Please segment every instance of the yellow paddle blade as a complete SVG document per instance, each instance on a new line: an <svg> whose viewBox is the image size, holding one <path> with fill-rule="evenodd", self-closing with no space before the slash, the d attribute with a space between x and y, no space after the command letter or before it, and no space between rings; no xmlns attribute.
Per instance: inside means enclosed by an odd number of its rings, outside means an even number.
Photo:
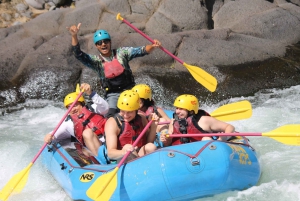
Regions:
<svg viewBox="0 0 300 201"><path fill-rule="evenodd" d="M292 124L290 125L286 125L278 128L272 131L266 133L262 133L262 136L265 136L270 137L282 143L290 145L300 145L300 124Z"/></svg>
<svg viewBox="0 0 300 201"><path fill-rule="evenodd" d="M183 64L189 71L194 78L195 79L206 88L210 91L213 92L215 91L217 86L217 82L216 78L211 75L199 67L195 66L189 65L184 62Z"/></svg>
<svg viewBox="0 0 300 201"><path fill-rule="evenodd" d="M98 201L108 201L114 192L117 186L117 172L119 169L119 167L116 167L113 171L106 174L104 174L97 178L97 179L86 192L87 196L92 199Z"/></svg>
<svg viewBox="0 0 300 201"><path fill-rule="evenodd" d="M18 173L14 175L10 181L4 186L0 193L0 200L6 201L5 200L9 197L11 193L17 193L21 192L25 185L27 181L30 169L33 164L34 163L30 163L27 167Z"/></svg>
<svg viewBox="0 0 300 201"><path fill-rule="evenodd" d="M117 20L121 20L122 22L123 18L123 16L122 18L119 12L116 17Z"/></svg>
<svg viewBox="0 0 300 201"><path fill-rule="evenodd" d="M233 121L237 120L250 118L252 115L252 107L250 102L246 100L245 101L241 101L234 103L227 104L220 107L211 113L210 115L219 120L224 121Z"/></svg>
<svg viewBox="0 0 300 201"><path fill-rule="evenodd" d="M80 85L78 84L76 84L76 91L79 95L80 91Z"/></svg>

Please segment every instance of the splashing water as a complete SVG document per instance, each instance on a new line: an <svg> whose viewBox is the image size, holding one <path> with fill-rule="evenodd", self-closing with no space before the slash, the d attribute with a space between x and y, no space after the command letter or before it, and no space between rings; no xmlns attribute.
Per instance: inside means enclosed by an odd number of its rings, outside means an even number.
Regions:
<svg viewBox="0 0 300 201"><path fill-rule="evenodd" d="M1 163L0 184L0 189L17 173L26 167L37 153L43 144L44 135L53 129L66 111L62 106L50 101L44 101L30 100L28 104L33 106L41 104L47 106L39 107L29 107L0 117L0 149L1 153L0 158ZM228 192L210 197L198 199L200 201L243 201L248 200L254 201L277 200L300 200L300 146L291 146L283 144L267 137L249 137L251 143L258 152L262 168L262 174L259 183L255 186L243 191L236 191ZM238 101L246 99L252 103L253 109L253 116L246 120L229 122L235 126L237 131L244 132L268 132L286 124L300 124L300 85L282 90L264 90L250 97L241 97L223 101L218 104L210 106L202 105L202 109L211 112L224 104ZM27 183L21 193L10 196L10 201L21 201L25 200L38 201L42 200L47 201L69 201L71 200L50 174L43 166L39 158L31 168ZM164 97L162 90L158 89L161 94L156 94L157 97ZM159 100L157 103L163 105L170 102L164 102ZM164 106L168 108L172 108L169 104Z"/></svg>

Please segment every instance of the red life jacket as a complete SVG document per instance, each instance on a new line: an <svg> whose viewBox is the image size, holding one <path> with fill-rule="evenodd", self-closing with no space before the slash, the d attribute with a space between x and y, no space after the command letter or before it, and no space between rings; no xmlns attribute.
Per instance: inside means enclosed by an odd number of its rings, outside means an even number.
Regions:
<svg viewBox="0 0 300 201"><path fill-rule="evenodd" d="M119 138L118 143L118 149L122 149L126 144L133 144L135 140L136 140L143 130L144 126L143 125L141 116L140 116L137 114L135 118L130 122L125 122L122 117L118 114L114 116L114 117L117 123L117 124L121 130L121 131L118 137ZM140 148L146 144L147 142L147 137L145 134L139 142L138 141L137 147ZM120 120L122 124L121 126L119 120Z"/></svg>
<svg viewBox="0 0 300 201"><path fill-rule="evenodd" d="M72 119L74 125L74 129L75 135L79 142L80 142L84 145L83 137L82 134L84 130L88 128L92 129L95 134L98 135L103 135L104 131L104 126L106 122L106 121L105 117L99 114L91 112L85 105L82 109L81 114L77 115L71 115L71 119Z"/></svg>
<svg viewBox="0 0 300 201"><path fill-rule="evenodd" d="M126 69L125 67L121 65L117 58L116 50L113 50L114 57L113 57L112 61L105 61L103 57L100 54L102 61L104 73L105 78L102 78L101 81L102 86L105 90L107 92L117 92L125 90L123 89L128 89L133 87L135 85L134 78L130 69Z"/></svg>
<svg viewBox="0 0 300 201"><path fill-rule="evenodd" d="M202 129L198 124L198 122L202 116L210 116L208 113L203 110L199 110L197 114L198 115L192 115L185 119L178 119L177 115L174 114L175 118L173 125L173 134L182 134L191 133L195 134L208 133ZM196 137L192 137L184 138L186 137L178 138L172 138L172 145L177 145L192 142L201 141L203 137L195 136Z"/></svg>

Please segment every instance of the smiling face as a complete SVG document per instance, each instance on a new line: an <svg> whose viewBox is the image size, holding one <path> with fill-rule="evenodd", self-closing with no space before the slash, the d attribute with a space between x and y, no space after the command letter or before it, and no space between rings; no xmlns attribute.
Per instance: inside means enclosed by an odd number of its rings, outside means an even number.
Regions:
<svg viewBox="0 0 300 201"><path fill-rule="evenodd" d="M70 112L69 114L72 115L79 115L81 112L83 107L81 102L77 102L73 107ZM66 107L69 108L69 107L71 104Z"/></svg>
<svg viewBox="0 0 300 201"><path fill-rule="evenodd" d="M130 111L120 110L120 116L122 116L125 122L129 122L133 120L135 117L137 113L137 112L136 110L132 111Z"/></svg>
<svg viewBox="0 0 300 201"><path fill-rule="evenodd" d="M178 119L187 118L188 116L188 110L182 108L178 108L178 106L175 111L176 115L180 118Z"/></svg>
<svg viewBox="0 0 300 201"><path fill-rule="evenodd" d="M105 40L101 40L99 41L95 44L97 49L98 49L102 56L107 57L111 56L112 51L111 50L111 40L107 39L103 39Z"/></svg>

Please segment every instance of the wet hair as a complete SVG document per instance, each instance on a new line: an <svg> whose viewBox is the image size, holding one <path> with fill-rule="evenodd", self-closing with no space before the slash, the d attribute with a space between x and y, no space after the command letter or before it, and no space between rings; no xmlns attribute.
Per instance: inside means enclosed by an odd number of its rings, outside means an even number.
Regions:
<svg viewBox="0 0 300 201"><path fill-rule="evenodd" d="M86 105L85 102L80 102L82 106L85 106Z"/></svg>
<svg viewBox="0 0 300 201"><path fill-rule="evenodd" d="M156 105L154 104L156 103L152 100L141 98L140 98L143 104L143 107L149 108L148 107Z"/></svg>
<svg viewBox="0 0 300 201"><path fill-rule="evenodd" d="M188 111L188 116L191 116L196 115L194 111L192 110L190 111Z"/></svg>

